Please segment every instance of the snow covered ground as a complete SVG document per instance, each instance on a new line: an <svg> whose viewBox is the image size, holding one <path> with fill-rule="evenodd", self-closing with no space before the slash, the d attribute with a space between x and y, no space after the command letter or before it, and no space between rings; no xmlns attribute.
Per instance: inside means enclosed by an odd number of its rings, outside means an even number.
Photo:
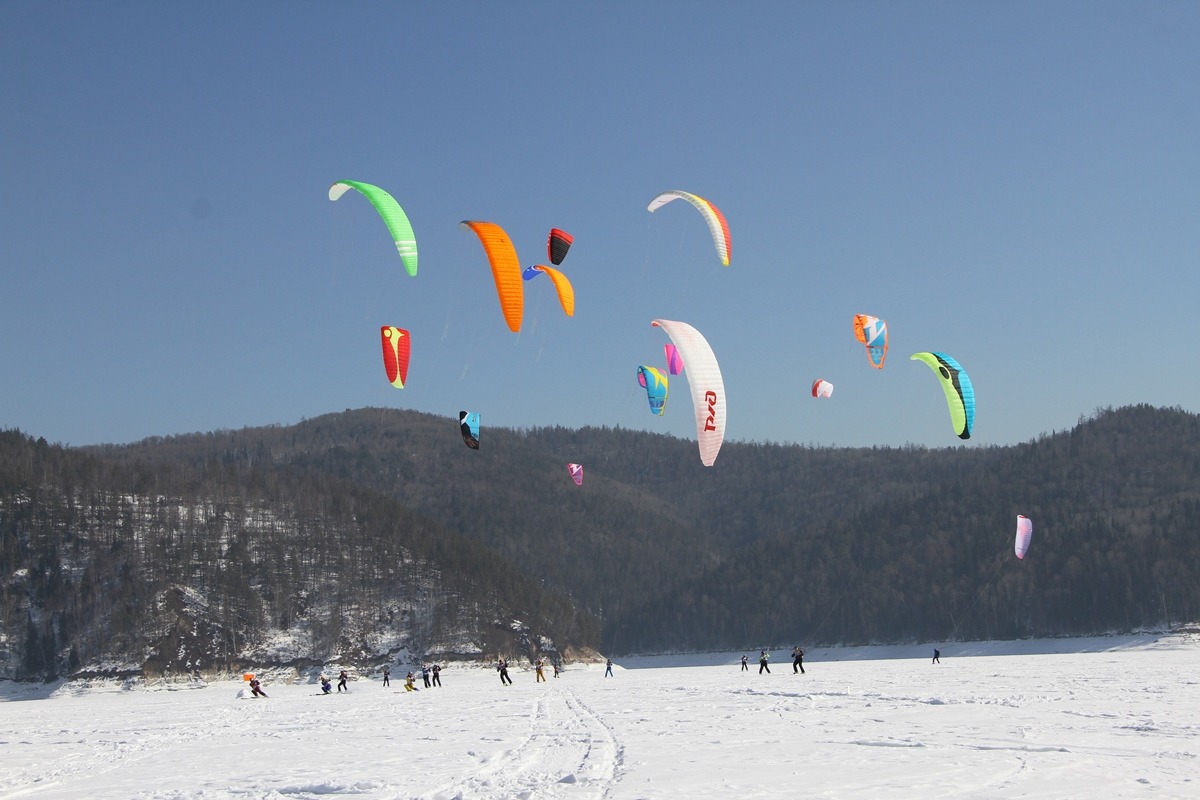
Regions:
<svg viewBox="0 0 1200 800"><path fill-rule="evenodd" d="M772 653L771 674L758 674L756 651L749 653L751 671L740 672L735 654L626 659L606 679L603 666L569 667L560 678L536 684L533 671L513 670L514 685L504 688L492 670L451 666L443 672L444 687L405 693L399 679L387 690L376 679L352 681L349 693L322 697L314 683L266 684L269 699L238 699L240 682L213 683L199 688L35 687L0 683L0 797L71 798L717 798L799 797L874 798L1200 798L1200 635L1172 635L943 646L941 665L931 665L932 646L814 649L805 656L806 675L793 675L787 650Z"/></svg>

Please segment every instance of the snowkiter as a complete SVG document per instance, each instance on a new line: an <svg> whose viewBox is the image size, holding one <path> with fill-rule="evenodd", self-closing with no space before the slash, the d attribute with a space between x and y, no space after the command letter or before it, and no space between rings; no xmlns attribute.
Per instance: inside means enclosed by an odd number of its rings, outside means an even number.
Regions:
<svg viewBox="0 0 1200 800"><path fill-rule="evenodd" d="M440 664L435 663L432 667L432 685L440 687L442 686L440 678L441 667Z"/></svg>
<svg viewBox="0 0 1200 800"><path fill-rule="evenodd" d="M425 688L431 688L431 671L429 665L426 664L422 666L421 673Z"/></svg>
<svg viewBox="0 0 1200 800"><path fill-rule="evenodd" d="M748 671L748 657L744 653L741 657L741 671Z"/></svg>
<svg viewBox="0 0 1200 800"><path fill-rule="evenodd" d="M536 675L535 682L543 682L546 680L544 674L544 662L540 659L538 659L535 664L535 669Z"/></svg>
<svg viewBox="0 0 1200 800"><path fill-rule="evenodd" d="M497 668L503 685L512 684L512 681L508 673L508 665L506 660L502 659L497 663Z"/></svg>
<svg viewBox="0 0 1200 800"><path fill-rule="evenodd" d="M760 655L759 666L760 664L759 674L762 674L764 670L769 674L770 672L768 664L769 658L768 652L764 650L760 651Z"/></svg>
<svg viewBox="0 0 1200 800"><path fill-rule="evenodd" d="M337 686L337 690L339 693L344 690L348 692L347 682L348 680L348 674L344 669L339 673L339 678Z"/></svg>
<svg viewBox="0 0 1200 800"><path fill-rule="evenodd" d="M798 671L801 675L806 673L803 667L803 658L804 652L802 648L798 646L793 648L793 671L795 675Z"/></svg>
<svg viewBox="0 0 1200 800"><path fill-rule="evenodd" d="M610 658L606 660L606 668L605 677L613 677L612 668L612 662Z"/></svg>
<svg viewBox="0 0 1200 800"><path fill-rule="evenodd" d="M935 648L933 654L933 658L931 663L940 663L940 651Z"/></svg>
<svg viewBox="0 0 1200 800"><path fill-rule="evenodd" d="M415 684L415 676L411 671L407 674L404 686L406 691L417 691Z"/></svg>
<svg viewBox="0 0 1200 800"><path fill-rule="evenodd" d="M324 675L321 675L320 680L323 694L327 694L331 693L332 689L332 685L328 677Z"/></svg>
<svg viewBox="0 0 1200 800"><path fill-rule="evenodd" d="M390 687L390 666L384 664L383 671L383 687Z"/></svg>
<svg viewBox="0 0 1200 800"><path fill-rule="evenodd" d="M249 685L251 689L252 696L268 697L262 689L260 682L257 677L250 679Z"/></svg>

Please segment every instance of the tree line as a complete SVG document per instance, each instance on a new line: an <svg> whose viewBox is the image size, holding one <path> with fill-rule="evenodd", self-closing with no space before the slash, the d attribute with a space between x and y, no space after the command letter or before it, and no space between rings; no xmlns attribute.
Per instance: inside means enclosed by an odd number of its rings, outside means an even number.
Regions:
<svg viewBox="0 0 1200 800"><path fill-rule="evenodd" d="M150 439L136 444L61 450L53 481L65 510L71 497L94 497L105 513L87 539L112 543L111 525L131 525L122 493L170 498L158 515L193 507L171 534L139 544L138 564L174 587L201 586L223 631L242 618L245 630L285 626L317 598L326 599L326 641L382 618L399 586L415 589L436 573L441 621L452 617L459 630L514 635L498 618L523 620L563 646L595 646L613 654L816 644L1094 634L1196 619L1200 589L1194 567L1200 546L1200 420L1184 410L1136 406L1099 411L1071 429L1006 447L827 448L727 441L714 468L700 466L691 441L619 428L488 430L479 451L464 448L452 418L388 409L360 409L279 426ZM45 518L57 547L37 550L41 568L61 560L71 524L62 508ZM121 545L94 572L111 598L135 592L123 583ZM1034 520L1034 544L1023 562L1011 553L1017 513ZM110 613L103 622L133 638L146 628ZM565 473L568 460L585 464L585 485L577 488ZM78 579L61 573L58 589Z"/></svg>

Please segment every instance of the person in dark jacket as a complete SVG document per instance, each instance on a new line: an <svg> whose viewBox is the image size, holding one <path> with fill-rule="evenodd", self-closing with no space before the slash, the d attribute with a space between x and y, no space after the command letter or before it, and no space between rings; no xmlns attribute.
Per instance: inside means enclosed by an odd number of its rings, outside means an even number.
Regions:
<svg viewBox="0 0 1200 800"><path fill-rule="evenodd" d="M935 648L933 652L933 658L931 663L940 663L940 651Z"/></svg>
<svg viewBox="0 0 1200 800"><path fill-rule="evenodd" d="M803 657L804 653L803 649L798 646L793 648L793 670L794 674L798 673L805 674L805 671L803 667Z"/></svg>
<svg viewBox="0 0 1200 800"><path fill-rule="evenodd" d="M250 679L249 685L253 696L268 697L262 689L260 682L257 677Z"/></svg>
<svg viewBox="0 0 1200 800"><path fill-rule="evenodd" d="M760 664L759 674L761 674L765 671L769 674L770 672L768 664L769 658L768 652L764 650L760 651L760 655L759 666Z"/></svg>
<svg viewBox="0 0 1200 800"><path fill-rule="evenodd" d="M508 665L506 660L502 659L497 663L497 668L503 685L511 685L512 681L508 673Z"/></svg>
<svg viewBox="0 0 1200 800"><path fill-rule="evenodd" d="M348 674L344 669L339 673L339 678L337 686L337 690L339 693L344 690L348 692L347 682L348 680Z"/></svg>
<svg viewBox="0 0 1200 800"><path fill-rule="evenodd" d="M383 670L383 687L390 687L390 665L384 665Z"/></svg>
<svg viewBox="0 0 1200 800"><path fill-rule="evenodd" d="M748 658L744 653L741 657L741 671L748 671Z"/></svg>
<svg viewBox="0 0 1200 800"><path fill-rule="evenodd" d="M432 667L432 685L439 687L442 686L440 678L441 666L436 662Z"/></svg>

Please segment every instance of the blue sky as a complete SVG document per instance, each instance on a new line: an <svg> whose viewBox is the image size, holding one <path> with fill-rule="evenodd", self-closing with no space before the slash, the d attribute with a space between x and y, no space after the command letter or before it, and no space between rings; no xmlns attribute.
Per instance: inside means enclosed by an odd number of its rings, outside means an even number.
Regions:
<svg viewBox="0 0 1200 800"><path fill-rule="evenodd" d="M479 410L486 426L624 426L694 438L692 410L682 377L674 380L666 417L653 417L634 375L639 363L659 364L665 335L648 324L656 317L686 321L706 335L721 363L728 395L727 439L821 444L958 446L935 376L909 354L945 350L971 373L980 404L971 446L1018 443L1070 426L1099 407L1143 402L1200 410L1195 335L1200 276L1200 4L1083 2L137 3L0 3L0 263L4 288L0 330L0 426L74 445L279 423L370 405L442 414ZM562 268L577 290L576 317L564 317L546 278L526 285L525 326L518 336L504 326L481 245L458 221L488 219L507 229L524 264L544 262L546 232L556 225L577 239ZM385 187L409 213L420 248L420 274L409 279L381 222L361 196L327 200L328 185L345 178ZM701 216L679 201L650 215L646 203L666 189L693 191L720 206L732 227L733 264L721 267ZM388 323L413 331L409 386L393 390L383 374L378 329ZM871 370L850 326L855 312L886 318L892 344L885 370ZM836 385L830 400L808 396L816 376Z"/></svg>

